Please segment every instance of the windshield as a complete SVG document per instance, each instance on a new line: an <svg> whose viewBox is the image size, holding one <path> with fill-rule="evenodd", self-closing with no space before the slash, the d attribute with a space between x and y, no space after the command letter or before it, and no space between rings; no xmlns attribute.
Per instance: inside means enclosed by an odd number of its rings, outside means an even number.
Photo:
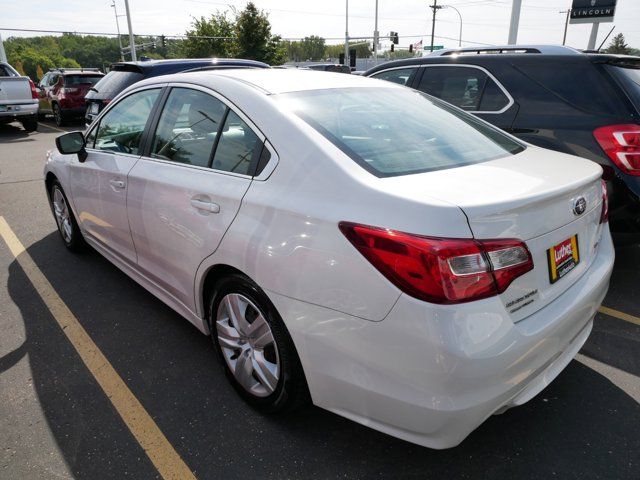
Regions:
<svg viewBox="0 0 640 480"><path fill-rule="evenodd" d="M103 75L65 75L64 80L65 86L84 85L94 85L103 78Z"/></svg>
<svg viewBox="0 0 640 480"><path fill-rule="evenodd" d="M416 91L402 88L345 88L287 93L278 95L280 101L368 171L379 177L392 176L438 170L479 163L519 152L525 149L523 145L490 125L443 102Z"/></svg>
<svg viewBox="0 0 640 480"><path fill-rule="evenodd" d="M95 84L93 88L98 92L100 97L107 98L112 98L129 86L136 82L141 80L144 78L143 74L137 72L123 71L119 71L113 70L105 76L101 78L99 82Z"/></svg>

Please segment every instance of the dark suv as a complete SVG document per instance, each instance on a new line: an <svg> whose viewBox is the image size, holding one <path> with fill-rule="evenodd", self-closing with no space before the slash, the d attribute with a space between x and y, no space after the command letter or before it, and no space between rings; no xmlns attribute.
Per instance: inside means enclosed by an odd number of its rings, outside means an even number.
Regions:
<svg viewBox="0 0 640 480"><path fill-rule="evenodd" d="M52 114L57 125L61 126L66 122L73 119L82 118L85 114L85 102L84 98L89 89L104 77L104 74L97 69L67 69L59 68L49 70L40 80L37 86L39 101L39 116L43 117L47 114Z"/></svg>
<svg viewBox="0 0 640 480"><path fill-rule="evenodd" d="M220 58L210 58L206 59L186 59L152 60L133 62L124 62L112 64L109 73L85 95L86 105L86 114L84 118L89 125L102 109L119 93L132 84L141 80L152 77L171 74L185 71L232 68L269 68L269 65L259 61L238 59Z"/></svg>
<svg viewBox="0 0 640 480"><path fill-rule="evenodd" d="M442 99L477 116L534 145L588 158L602 165L610 193L612 230L619 232L640 232L640 57L581 52L567 47L553 46L511 46L441 51L425 57L388 62L370 69L363 75L403 84Z"/></svg>

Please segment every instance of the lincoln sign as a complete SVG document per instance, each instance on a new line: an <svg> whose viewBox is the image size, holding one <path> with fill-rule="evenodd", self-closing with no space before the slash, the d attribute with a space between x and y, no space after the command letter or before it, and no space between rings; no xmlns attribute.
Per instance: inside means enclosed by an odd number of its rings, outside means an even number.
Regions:
<svg viewBox="0 0 640 480"><path fill-rule="evenodd" d="M614 16L617 0L573 0L571 12L571 23L612 22Z"/></svg>

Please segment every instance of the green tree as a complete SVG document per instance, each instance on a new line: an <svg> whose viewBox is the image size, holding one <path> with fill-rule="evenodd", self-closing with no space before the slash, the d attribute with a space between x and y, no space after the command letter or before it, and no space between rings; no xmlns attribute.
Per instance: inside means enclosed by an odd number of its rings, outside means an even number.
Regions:
<svg viewBox="0 0 640 480"><path fill-rule="evenodd" d="M300 42L301 50L304 60L310 60L315 61L323 59L326 46L325 45L325 39L318 36L312 35L311 37L306 37Z"/></svg>
<svg viewBox="0 0 640 480"><path fill-rule="evenodd" d="M350 42L349 45L350 49L356 48L356 58L369 58L372 54L371 47L370 43L366 42L356 41L358 42ZM337 59L340 54L344 53L344 43L340 44L330 45L325 48L325 52L324 56L328 58Z"/></svg>
<svg viewBox="0 0 640 480"><path fill-rule="evenodd" d="M632 49L626 44L624 34L620 33L613 37L611 42L605 51L606 53L617 54L623 54L628 55L632 53Z"/></svg>
<svg viewBox="0 0 640 480"><path fill-rule="evenodd" d="M181 48L184 55L188 58L227 57L234 57L236 50L236 45L233 39L195 38L198 37L235 37L233 20L230 20L226 11L220 12L218 11L207 19L203 16L198 19L193 18L192 29L186 32L187 39L182 42Z"/></svg>
<svg viewBox="0 0 640 480"><path fill-rule="evenodd" d="M236 24L235 28L237 47L237 55L241 58L252 59L272 64L278 64L284 61L285 53L284 49L279 45L281 40L279 36L272 36L271 31L271 26L267 14L263 11L258 9L253 2L249 2L245 8L236 15Z"/></svg>

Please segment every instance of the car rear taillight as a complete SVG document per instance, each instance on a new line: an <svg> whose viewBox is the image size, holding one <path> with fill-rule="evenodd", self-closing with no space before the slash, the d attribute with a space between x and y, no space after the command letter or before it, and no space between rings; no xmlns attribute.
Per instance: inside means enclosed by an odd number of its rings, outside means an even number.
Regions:
<svg viewBox="0 0 640 480"><path fill-rule="evenodd" d="M601 127L594 130L593 135L607 155L622 172L631 175L640 176L640 125L632 124L621 124Z"/></svg>
<svg viewBox="0 0 640 480"><path fill-rule="evenodd" d="M38 93L36 87L34 83L31 79L29 79L29 83L32 97L32 99L38 99Z"/></svg>
<svg viewBox="0 0 640 480"><path fill-rule="evenodd" d="M416 298L433 303L446 304L460 303L494 296L505 291L514 279L533 269L533 260L527 247L522 241L515 239L486 240L437 238L410 234L392 230L344 222L339 223L340 230L362 255L390 281L402 291Z"/></svg>
<svg viewBox="0 0 640 480"><path fill-rule="evenodd" d="M606 183L604 180L601 180L602 194L602 207L601 212L600 223L604 223L608 221L609 211L609 204L608 193Z"/></svg>

